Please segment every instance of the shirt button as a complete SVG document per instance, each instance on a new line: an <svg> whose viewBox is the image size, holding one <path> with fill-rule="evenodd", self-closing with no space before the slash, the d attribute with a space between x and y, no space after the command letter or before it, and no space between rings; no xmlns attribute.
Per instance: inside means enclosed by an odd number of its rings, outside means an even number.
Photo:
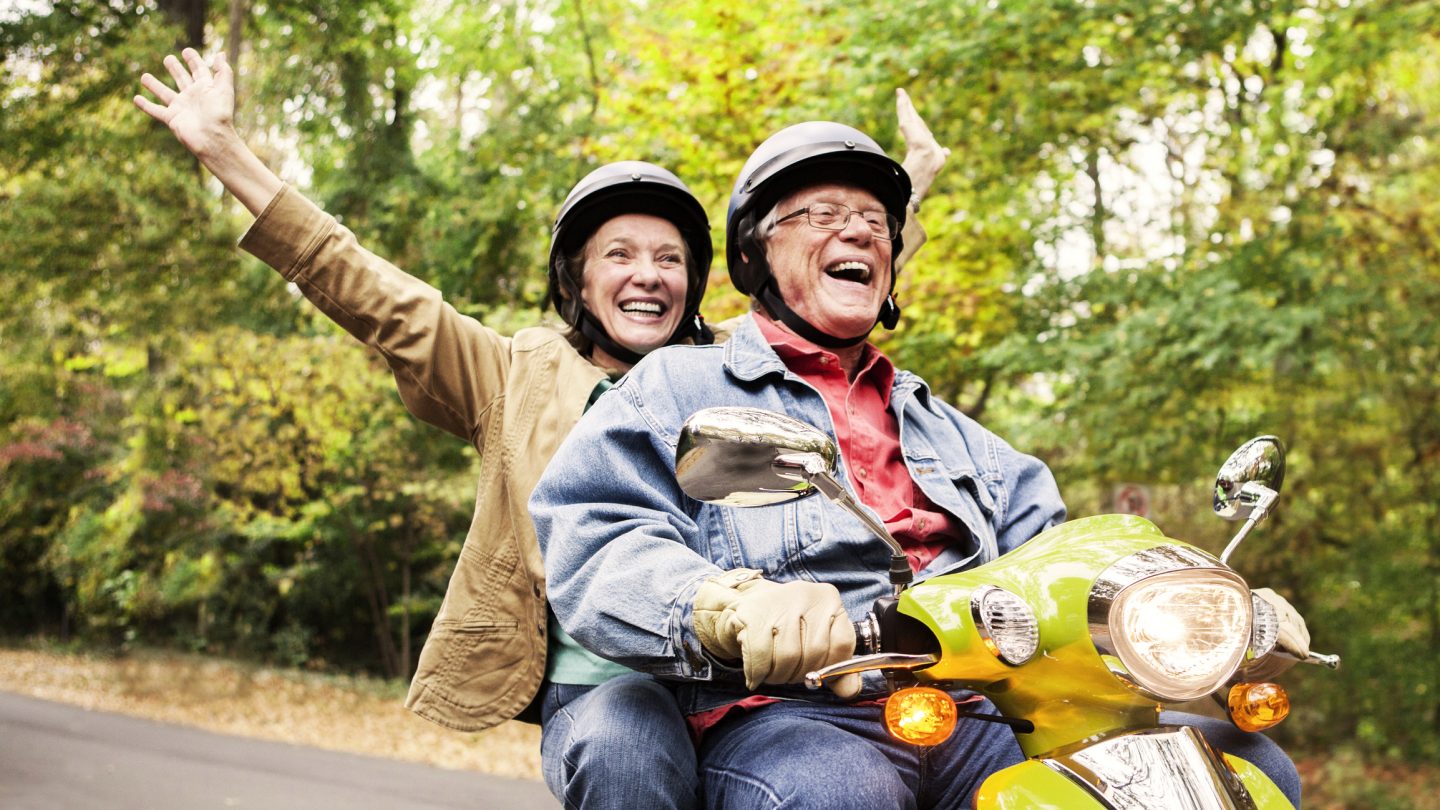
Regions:
<svg viewBox="0 0 1440 810"><path fill-rule="evenodd" d="M867 470L862 467L859 471L859 477L863 478L867 477Z"/></svg>

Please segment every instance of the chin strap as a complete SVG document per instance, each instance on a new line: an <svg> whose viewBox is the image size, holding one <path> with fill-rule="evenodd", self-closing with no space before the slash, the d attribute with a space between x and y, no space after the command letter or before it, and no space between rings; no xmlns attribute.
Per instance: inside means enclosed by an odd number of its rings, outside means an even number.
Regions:
<svg viewBox="0 0 1440 810"><path fill-rule="evenodd" d="M888 330L893 330L898 323L901 311L892 294L887 296L880 309L875 323L863 334L847 339L838 338L819 330L787 306L775 288L773 276L767 275L758 293L759 299L771 313L799 336L817 345L832 349L848 348L866 340L876 324L882 325Z"/></svg>
<svg viewBox="0 0 1440 810"><path fill-rule="evenodd" d="M620 345L610 337L604 329L583 306L580 311L578 327L581 333L595 345L602 349L615 359L632 367L641 360L643 355L632 351Z"/></svg>
<svg viewBox="0 0 1440 810"><path fill-rule="evenodd" d="M901 314L901 308L895 300L892 292L883 303L878 316L878 323L883 326L888 330L894 330L898 324Z"/></svg>
<svg viewBox="0 0 1440 810"><path fill-rule="evenodd" d="M580 308L578 330L586 337L616 360L631 366L637 364L644 356L620 345L612 339L600 324L586 309ZM714 333L698 313L691 321L682 324L671 336L665 345L673 345L691 339L695 345L707 345L714 342Z"/></svg>

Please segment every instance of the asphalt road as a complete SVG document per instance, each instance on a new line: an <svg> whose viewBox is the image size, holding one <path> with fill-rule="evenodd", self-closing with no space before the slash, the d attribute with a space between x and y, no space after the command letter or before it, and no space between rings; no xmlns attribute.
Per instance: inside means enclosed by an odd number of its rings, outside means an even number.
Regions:
<svg viewBox="0 0 1440 810"><path fill-rule="evenodd" d="M0 692L0 808L7 810L45 810L257 808L283 810L291 808L420 809L439 808L551 810L558 806L543 784L217 734Z"/></svg>

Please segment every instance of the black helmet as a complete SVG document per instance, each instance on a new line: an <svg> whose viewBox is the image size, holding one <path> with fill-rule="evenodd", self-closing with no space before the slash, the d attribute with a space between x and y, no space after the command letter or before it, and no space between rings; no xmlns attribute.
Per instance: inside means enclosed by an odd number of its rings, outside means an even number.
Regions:
<svg viewBox="0 0 1440 810"><path fill-rule="evenodd" d="M583 306L578 281L565 271L567 257L577 252L601 225L617 216L636 213L661 217L676 226L688 247L691 258L685 304L679 326L668 342L675 343L692 337L698 342L710 342L711 334L698 315L713 255L708 219L703 207L676 174L644 161L619 161L602 166L588 174L571 189L553 225L548 265L548 299L566 322L618 359L634 364L641 356L616 344Z"/></svg>
<svg viewBox="0 0 1440 810"><path fill-rule="evenodd" d="M808 185L837 182L858 185L874 194L903 227L912 184L905 170L887 155L875 141L858 130L840 123L813 121L787 127L764 141L747 160L738 178L728 205L726 232L726 259L733 285L744 294L757 296L784 322L810 341L833 348L856 344L865 337L843 340L818 332L786 306L771 283L772 275L756 230L760 219L785 195ZM899 313L893 299L888 297L880 319L893 329ZM895 282L893 259L902 252L902 241L898 235L892 242L891 291ZM739 258L743 250L749 262Z"/></svg>

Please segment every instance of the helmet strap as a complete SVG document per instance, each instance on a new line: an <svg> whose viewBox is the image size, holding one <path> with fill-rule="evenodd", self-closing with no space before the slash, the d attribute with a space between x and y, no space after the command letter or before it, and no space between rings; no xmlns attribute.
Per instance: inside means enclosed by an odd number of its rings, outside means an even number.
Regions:
<svg viewBox="0 0 1440 810"><path fill-rule="evenodd" d="M878 322L888 330L894 330L898 324L901 313L901 309L892 294L888 295L881 307L879 313Z"/></svg>
<svg viewBox="0 0 1440 810"><path fill-rule="evenodd" d="M582 307L579 313L579 331L594 344L602 349L615 359L632 366L638 363L644 356L618 344L589 312ZM707 345L714 342L714 333L698 313L694 318L680 325L665 344L674 345L691 338L696 345Z"/></svg>
<svg viewBox="0 0 1440 810"><path fill-rule="evenodd" d="M799 336L817 345L831 349L847 348L867 340L869 332L850 338L839 338L820 331L787 306L775 288L773 276L767 273L758 292L758 297L770 313L777 318Z"/></svg>
<svg viewBox="0 0 1440 810"><path fill-rule="evenodd" d="M620 345L610 337L604 329L585 308L581 307L579 312L578 327L581 333L616 360L632 366L639 362L644 356Z"/></svg>
<svg viewBox="0 0 1440 810"><path fill-rule="evenodd" d="M704 320L702 316L697 313L690 324L681 326L666 344L671 345L681 343L687 339L692 339L693 345L710 345L714 343L714 332Z"/></svg>

